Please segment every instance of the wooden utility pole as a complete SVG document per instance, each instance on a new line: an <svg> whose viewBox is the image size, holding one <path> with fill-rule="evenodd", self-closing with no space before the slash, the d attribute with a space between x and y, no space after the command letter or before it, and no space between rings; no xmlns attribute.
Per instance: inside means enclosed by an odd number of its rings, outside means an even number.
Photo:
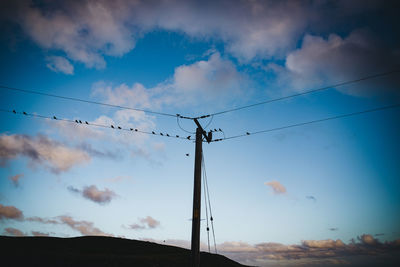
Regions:
<svg viewBox="0 0 400 267"><path fill-rule="evenodd" d="M200 267L200 227L201 205L201 193L202 155L202 149L203 135L209 144L210 141L211 143L212 135L207 135L200 124L196 118L194 121L198 127L197 127L196 131L195 152L194 182L193 206L192 221L192 227L191 250L191 267Z"/></svg>

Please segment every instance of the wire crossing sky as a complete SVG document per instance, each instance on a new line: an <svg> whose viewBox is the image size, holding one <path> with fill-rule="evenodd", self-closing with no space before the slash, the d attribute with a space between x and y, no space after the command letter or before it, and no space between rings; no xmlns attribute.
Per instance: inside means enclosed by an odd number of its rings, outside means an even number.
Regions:
<svg viewBox="0 0 400 267"><path fill-rule="evenodd" d="M400 184L399 178L400 94L400 28L397 23L399 8L395 1L226 1L142 1L59 1L8 0L0 2L0 90L0 234L11 236L46 236L69 237L88 235L101 235L135 239L189 248L192 216L195 117L215 142L204 144L204 185L201 229L201 251L217 252L248 266L399 266Z"/></svg>
<svg viewBox="0 0 400 267"><path fill-rule="evenodd" d="M304 92L291 95L273 99L245 106L243 106L214 113L210 114L211 116L218 115L226 113L240 110L266 104L291 98L308 94L335 88L343 86L361 82L367 80L385 76L387 75L398 74L400 71L396 70L392 71L390 71L381 73L374 75L367 76L357 79L349 81L342 82L327 86L315 89L309 90L304 91Z"/></svg>
<svg viewBox="0 0 400 267"><path fill-rule="evenodd" d="M218 112L207 115L203 115L195 118L200 119L206 118L212 116L240 110L266 104L291 98L325 90L352 84L361 82L367 80L385 76L395 74L400 72L400 71L396 70L381 73L367 76L353 80L338 83L320 88L309 90L304 91L304 92L282 97L269 100L249 105ZM138 111L141 111L152 114L168 116L173 117L177 117L187 119L192 119L194 118L183 116L177 113L176 115L172 114L165 113L153 111L121 106L98 102L82 99L71 97L57 95L45 93L37 91L30 90L0 85L0 88L25 93L34 94L51 97L80 102L113 107L122 109L126 109Z"/></svg>

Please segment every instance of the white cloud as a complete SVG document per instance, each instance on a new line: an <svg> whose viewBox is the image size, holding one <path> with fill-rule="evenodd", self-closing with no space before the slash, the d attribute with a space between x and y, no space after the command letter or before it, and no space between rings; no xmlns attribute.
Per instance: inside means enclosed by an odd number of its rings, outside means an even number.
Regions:
<svg viewBox="0 0 400 267"><path fill-rule="evenodd" d="M157 110L163 106L185 106L189 105L193 106L206 104L211 102L215 105L222 105L230 101L239 95L249 94L250 90L248 77L237 70L235 64L231 61L222 57L219 52L213 52L208 59L197 61L188 65L183 65L176 68L172 77L151 88L146 88L143 84L136 83L131 86L123 84L114 87L104 82L99 82L94 85L92 89L92 96L104 99L107 103L111 104L137 108ZM127 110L123 112L130 115L136 120L144 121L146 114L140 112ZM122 110L116 113L115 120L125 121Z"/></svg>
<svg viewBox="0 0 400 267"><path fill-rule="evenodd" d="M136 83L130 87L125 84L122 84L114 88L110 85L103 82L99 82L93 85L92 92L92 96L100 96L107 99L107 103L114 105L127 106L139 108L145 108L150 107L149 94L148 90L140 83Z"/></svg>
<svg viewBox="0 0 400 267"><path fill-rule="evenodd" d="M60 2L56 5L45 4L39 5L35 4L31 1L26 1L19 5L18 21L29 36L38 44L46 49L63 51L70 60L84 63L88 67L104 68L106 64L103 55L121 56L133 49L137 38L141 37L144 33L157 29L181 32L196 38L215 38L224 42L228 51L242 60L248 61L256 57L268 58L278 54L282 55L288 49L293 47L302 30L308 25L310 12L302 3L287 1L278 2L272 1L237 1L233 4L229 1L212 1L201 3L194 1L132 1L128 0L108 1L70 1Z"/></svg>
<svg viewBox="0 0 400 267"><path fill-rule="evenodd" d="M272 63L268 65L266 69L273 72L277 75L277 80L281 87L291 90L302 91L302 90L315 88L318 86L330 85L342 82L357 79L369 75L395 69L400 63L400 58L394 51L387 47L375 36L370 31L358 29L352 32L347 37L343 38L335 34L331 34L325 39L319 36L307 35L304 38L300 48L289 53L284 67ZM360 82L360 84L343 87L338 87L337 90L347 94L360 96L381 93L384 87L390 90L397 90L400 82L398 75L392 75L382 79L369 80L367 84Z"/></svg>
<svg viewBox="0 0 400 267"><path fill-rule="evenodd" d="M292 50L306 29L332 23L328 18L326 10L332 3L327 4L319 2L312 3L301 1L231 1L227 0L215 1L178 0L166 1L121 0L113 1L102 0L96 1L82 0L84 1L64 1L53 4L46 2L39 5L32 1L26 1L13 6L18 12L13 16L22 27L28 36L44 49L63 52L71 60L84 63L88 67L104 68L106 64L103 55L116 56L121 56L134 49L136 40L155 29L179 32L198 39L211 39L223 42L227 51L240 60L246 62L259 58L266 59L284 57L288 51ZM354 13L358 13L371 8L366 4L356 4L357 8L350 8L339 1L334 5L342 16L350 16ZM332 21L338 18L333 17Z"/></svg>
<svg viewBox="0 0 400 267"><path fill-rule="evenodd" d="M184 65L177 68L175 70L172 83L167 87L172 87L176 94L182 98L179 102L193 103L194 101L205 100L214 100L223 97L236 96L240 93L247 81L244 75L239 73L233 63L229 60L222 58L220 54L217 52L210 56L208 60L204 60L198 61L190 65Z"/></svg>
<svg viewBox="0 0 400 267"><path fill-rule="evenodd" d="M20 156L24 156L28 158L31 164L38 165L43 165L55 173L65 172L76 165L86 163L92 158L84 151L74 148L68 147L43 135L39 135L35 137L31 137L26 135L8 135L4 134L0 136L0 161L4 164L9 160L13 159Z"/></svg>
<svg viewBox="0 0 400 267"><path fill-rule="evenodd" d="M270 182L265 182L264 184L271 187L275 195L276 194L282 194L286 193L286 189L282 184L277 181L272 181Z"/></svg>
<svg viewBox="0 0 400 267"><path fill-rule="evenodd" d="M104 68L106 64L103 55L120 56L128 52L134 47L135 43L132 32L128 27L129 21L129 14L130 7L135 2L128 1L124 1L124 6L121 5L121 1L112 2L106 1L76 1L58 2L59 5L45 5L39 6L29 1L19 9L19 21L27 34L37 43L44 48L47 49L63 51L70 60L84 63L87 67Z"/></svg>
<svg viewBox="0 0 400 267"><path fill-rule="evenodd" d="M57 72L61 72L65 74L73 74L74 72L74 67L70 62L69 60L63 57L59 56L50 56L46 58L47 62L46 66L53 71Z"/></svg>

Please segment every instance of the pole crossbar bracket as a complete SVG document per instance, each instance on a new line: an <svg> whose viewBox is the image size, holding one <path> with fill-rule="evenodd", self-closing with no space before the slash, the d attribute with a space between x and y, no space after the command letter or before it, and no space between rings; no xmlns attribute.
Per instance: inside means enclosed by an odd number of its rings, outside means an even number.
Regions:
<svg viewBox="0 0 400 267"><path fill-rule="evenodd" d="M195 118L193 119L197 126L200 130L201 131L203 136L209 144L212 140L212 135L211 131L208 135L206 132L202 127L197 118Z"/></svg>

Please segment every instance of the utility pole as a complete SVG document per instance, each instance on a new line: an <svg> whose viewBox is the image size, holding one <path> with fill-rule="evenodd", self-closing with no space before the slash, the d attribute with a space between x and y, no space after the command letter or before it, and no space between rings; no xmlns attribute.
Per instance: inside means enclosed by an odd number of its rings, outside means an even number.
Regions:
<svg viewBox="0 0 400 267"><path fill-rule="evenodd" d="M201 205L201 192L202 154L202 149L203 135L209 144L212 138L211 132L207 135L200 124L197 119L193 119L197 126L196 132L195 151L194 183L193 205L192 222L192 227L191 250L191 267L200 267L200 227Z"/></svg>

